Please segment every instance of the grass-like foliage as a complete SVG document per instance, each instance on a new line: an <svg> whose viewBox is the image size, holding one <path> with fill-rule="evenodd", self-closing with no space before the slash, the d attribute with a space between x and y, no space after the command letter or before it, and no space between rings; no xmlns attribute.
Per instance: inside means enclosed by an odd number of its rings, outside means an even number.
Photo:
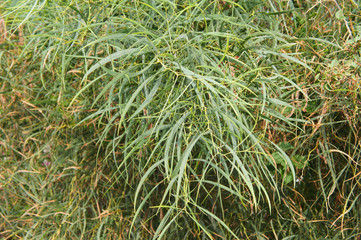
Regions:
<svg viewBox="0 0 361 240"><path fill-rule="evenodd" d="M345 239L360 239L361 233L361 84L360 80L361 2L356 1L206 0L10 1L0 2L0 157L0 237L7 239Z"/></svg>

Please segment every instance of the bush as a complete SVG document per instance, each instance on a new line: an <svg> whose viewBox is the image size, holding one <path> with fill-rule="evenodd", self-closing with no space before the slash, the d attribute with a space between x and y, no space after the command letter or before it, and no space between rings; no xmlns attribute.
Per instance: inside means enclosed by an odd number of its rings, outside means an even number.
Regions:
<svg viewBox="0 0 361 240"><path fill-rule="evenodd" d="M0 208L1 214L0 233L5 239L20 238L46 239L50 238L167 239L171 236L177 239L260 239L297 238L301 239L340 238L355 239L360 236L360 154L360 55L360 14L355 1L339 6L336 1L297 1L297 5L290 1L212 1L109 0L105 1L50 1L6 1L2 4L1 31L1 119Z"/></svg>

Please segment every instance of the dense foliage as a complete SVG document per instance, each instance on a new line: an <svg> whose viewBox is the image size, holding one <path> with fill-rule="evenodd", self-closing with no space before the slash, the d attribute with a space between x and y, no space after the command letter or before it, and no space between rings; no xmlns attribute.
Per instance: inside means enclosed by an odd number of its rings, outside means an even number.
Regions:
<svg viewBox="0 0 361 240"><path fill-rule="evenodd" d="M180 0L18 1L10 0L0 3L0 213L0 237L7 239L296 239L361 239L361 83L360 79L361 1L245 0Z"/></svg>

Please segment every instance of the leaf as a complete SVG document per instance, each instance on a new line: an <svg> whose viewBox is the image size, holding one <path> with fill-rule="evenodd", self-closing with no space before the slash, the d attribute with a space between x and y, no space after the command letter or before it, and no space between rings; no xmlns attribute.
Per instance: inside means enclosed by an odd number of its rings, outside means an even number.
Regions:
<svg viewBox="0 0 361 240"><path fill-rule="evenodd" d="M286 164L284 160L284 159L280 153L276 152L272 154L272 156L277 164L281 164L284 168Z"/></svg>
<svg viewBox="0 0 361 240"><path fill-rule="evenodd" d="M293 155L291 158L292 162L297 169L301 169L305 167L307 164L307 157L305 156L297 155Z"/></svg>
<svg viewBox="0 0 361 240"><path fill-rule="evenodd" d="M291 182L292 182L293 178L293 176L291 172L288 172L284 179L284 183L287 184Z"/></svg>
<svg viewBox="0 0 361 240"><path fill-rule="evenodd" d="M92 66L85 74L82 80L83 83L87 77L94 71L107 63L120 58L124 56L130 56L134 53L136 52L140 53L141 49L139 48L129 48L131 49L127 49L121 50L110 55L104 58Z"/></svg>
<svg viewBox="0 0 361 240"><path fill-rule="evenodd" d="M295 147L291 146L293 145L287 142L281 142L280 144L279 142L279 146L283 151L287 151L290 150L294 148Z"/></svg>
<svg viewBox="0 0 361 240"><path fill-rule="evenodd" d="M339 63L340 62L336 59L334 59L329 65L330 68L332 68L336 67Z"/></svg>
<svg viewBox="0 0 361 240"><path fill-rule="evenodd" d="M343 10L341 9L338 11L337 11L335 15L337 19L341 20L345 20L346 18L343 13Z"/></svg>

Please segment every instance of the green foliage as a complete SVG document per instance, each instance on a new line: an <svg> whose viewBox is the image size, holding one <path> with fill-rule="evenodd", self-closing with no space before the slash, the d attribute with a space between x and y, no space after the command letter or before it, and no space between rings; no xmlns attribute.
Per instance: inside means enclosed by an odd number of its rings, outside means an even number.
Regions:
<svg viewBox="0 0 361 240"><path fill-rule="evenodd" d="M102 1L6 1L1 3L0 28L0 155L0 236L6 239L24 238L39 239L169 239L327 239L357 239L361 236L360 193L361 120L360 49L360 2L353 1L340 5L335 1L254 1L232 0L225 1L165 0L106 0Z"/></svg>

